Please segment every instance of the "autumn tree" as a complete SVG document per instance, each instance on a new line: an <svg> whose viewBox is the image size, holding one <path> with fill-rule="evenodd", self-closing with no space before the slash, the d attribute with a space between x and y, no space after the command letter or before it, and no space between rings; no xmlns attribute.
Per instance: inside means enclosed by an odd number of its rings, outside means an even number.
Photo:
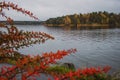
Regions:
<svg viewBox="0 0 120 80"><path fill-rule="evenodd" d="M65 24L71 24L71 20L69 16L65 16L64 21Z"/></svg>
<svg viewBox="0 0 120 80"><path fill-rule="evenodd" d="M120 15L119 17L120 14L114 13L109 13L105 11L104 12L98 11L100 12L95 12L83 14L79 13L81 14L68 15L60 17L55 18L51 18L45 21L47 25L48 24L89 24L87 25L92 24L98 24L99 26L99 24L103 25L101 24L105 25L106 24L111 27L120 27L120 21L119 23L120 19Z"/></svg>

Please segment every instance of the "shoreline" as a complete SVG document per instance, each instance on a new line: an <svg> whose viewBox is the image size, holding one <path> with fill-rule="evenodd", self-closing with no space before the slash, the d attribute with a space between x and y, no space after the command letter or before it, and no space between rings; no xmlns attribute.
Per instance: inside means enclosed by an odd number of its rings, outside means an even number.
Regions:
<svg viewBox="0 0 120 80"><path fill-rule="evenodd" d="M41 24L48 27L66 27L70 28L83 29L103 29L116 28L120 28L120 25L116 25L104 24Z"/></svg>
<svg viewBox="0 0 120 80"><path fill-rule="evenodd" d="M62 27L66 26L70 26L73 27L71 26L75 27L88 26L86 27L91 26L111 26L108 24L42 24L50 27L55 26Z"/></svg>

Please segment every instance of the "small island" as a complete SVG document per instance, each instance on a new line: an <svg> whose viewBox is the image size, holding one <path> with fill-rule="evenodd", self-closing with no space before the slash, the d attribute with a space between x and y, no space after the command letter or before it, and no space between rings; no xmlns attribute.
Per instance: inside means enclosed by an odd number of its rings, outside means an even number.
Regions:
<svg viewBox="0 0 120 80"><path fill-rule="evenodd" d="M90 29L103 28L101 29L106 28L120 28L120 12L119 14L115 13L109 13L105 11L103 12L99 11L101 12L95 12L84 14L80 14L82 13L78 14L68 15L60 17L55 18L51 18L45 21L43 24L50 27L52 26L61 27L67 26L70 27L76 27L82 29Z"/></svg>

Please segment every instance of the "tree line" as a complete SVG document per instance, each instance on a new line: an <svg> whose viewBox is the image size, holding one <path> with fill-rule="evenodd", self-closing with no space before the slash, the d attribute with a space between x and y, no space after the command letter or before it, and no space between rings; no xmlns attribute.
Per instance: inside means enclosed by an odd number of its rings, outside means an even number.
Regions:
<svg viewBox="0 0 120 80"><path fill-rule="evenodd" d="M108 24L110 26L120 26L120 12L119 14L115 13L109 13L105 11L103 12L99 11L101 12L95 12L83 14L80 13L80 14L67 15L65 16L55 18L51 18L45 21L45 24L59 24L57 25L62 24L68 25L71 24Z"/></svg>

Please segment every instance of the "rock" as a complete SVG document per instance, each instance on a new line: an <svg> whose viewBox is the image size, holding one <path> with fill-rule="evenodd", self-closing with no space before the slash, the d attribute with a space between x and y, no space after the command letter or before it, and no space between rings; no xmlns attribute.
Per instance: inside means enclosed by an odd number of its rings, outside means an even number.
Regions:
<svg viewBox="0 0 120 80"><path fill-rule="evenodd" d="M76 68L75 67L73 63L64 63L60 65L63 66L67 68L72 69L72 70Z"/></svg>
<svg viewBox="0 0 120 80"><path fill-rule="evenodd" d="M113 73L112 75L112 79L115 80L120 80L120 70L118 71Z"/></svg>

